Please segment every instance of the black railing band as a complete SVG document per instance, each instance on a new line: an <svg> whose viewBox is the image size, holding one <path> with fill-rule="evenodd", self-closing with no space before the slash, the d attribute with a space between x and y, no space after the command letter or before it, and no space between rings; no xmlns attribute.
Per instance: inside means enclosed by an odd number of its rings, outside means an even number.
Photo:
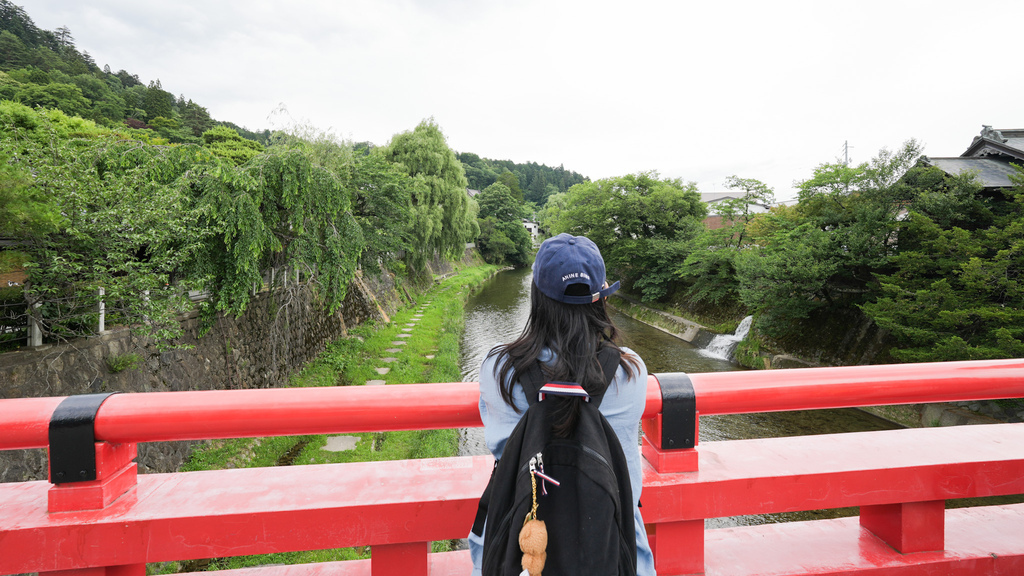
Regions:
<svg viewBox="0 0 1024 576"><path fill-rule="evenodd" d="M115 392L106 393L77 395L66 397L57 407L52 414L49 425L49 460L52 484L60 484L95 480L97 476L95 445L95 418L101 404Z"/></svg>
<svg viewBox="0 0 1024 576"><path fill-rule="evenodd" d="M662 432L661 445L662 449L676 449L695 448L697 435L697 421L695 392L691 381L688 375L683 373L654 374L660 384L662 399Z"/></svg>

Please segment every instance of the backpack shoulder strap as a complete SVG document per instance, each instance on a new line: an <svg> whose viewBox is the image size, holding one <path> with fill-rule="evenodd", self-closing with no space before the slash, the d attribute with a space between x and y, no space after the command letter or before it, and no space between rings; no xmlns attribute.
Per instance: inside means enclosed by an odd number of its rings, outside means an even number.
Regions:
<svg viewBox="0 0 1024 576"><path fill-rule="evenodd" d="M591 393L591 403L596 408L600 406L607 388L611 385L619 366L621 358L621 352L615 348L609 346L605 346L600 349L598 353L598 359L601 365L604 377L604 387L598 392Z"/></svg>
<svg viewBox="0 0 1024 576"><path fill-rule="evenodd" d="M539 397L540 389L547 383L547 379L543 372L540 361L533 363L524 373L519 376L518 380L524 391L529 407L539 401Z"/></svg>
<svg viewBox="0 0 1024 576"><path fill-rule="evenodd" d="M479 537L483 537L483 530L487 515L488 508L490 501L495 472L499 461L496 460L492 469L491 476L479 501L477 514L476 514L472 528L472 533Z"/></svg>

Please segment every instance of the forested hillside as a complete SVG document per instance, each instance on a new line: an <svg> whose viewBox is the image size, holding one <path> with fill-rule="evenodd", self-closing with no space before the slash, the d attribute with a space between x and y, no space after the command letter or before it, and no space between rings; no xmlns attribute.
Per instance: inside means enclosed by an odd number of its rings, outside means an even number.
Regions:
<svg viewBox="0 0 1024 576"><path fill-rule="evenodd" d="M458 157L465 167L467 180L470 188L481 191L498 181L508 187L514 196L527 202L531 202L538 207L543 206L551 195L564 192L574 185L589 181L585 176L565 169L561 166L554 168L532 162L518 164L508 160L490 160L471 153L459 153Z"/></svg>
<svg viewBox="0 0 1024 576"><path fill-rule="evenodd" d="M0 0L0 99L11 100L33 107L57 108L69 115L90 119L102 126L122 126L132 129L151 131L144 136L172 143L200 143L202 134L217 125L227 126L245 138L267 144L270 131L252 132L228 122L219 122L212 118L205 107L181 95L176 96L163 87L159 79L144 82L138 74L121 69L114 73L106 63L101 69L88 52L77 47L71 28L64 26L54 31L40 30L24 10L8 0Z"/></svg>

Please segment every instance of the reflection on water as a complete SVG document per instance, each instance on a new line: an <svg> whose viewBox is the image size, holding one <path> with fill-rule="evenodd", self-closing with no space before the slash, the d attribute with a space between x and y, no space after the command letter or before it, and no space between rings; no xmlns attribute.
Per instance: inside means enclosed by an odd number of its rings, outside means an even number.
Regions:
<svg viewBox="0 0 1024 576"><path fill-rule="evenodd" d="M488 351L495 345L513 340L520 335L529 313L529 290L532 274L529 269L500 272L466 303L466 329L463 335L461 355L463 381L477 381L480 363ZM836 433L856 431L891 429L897 426L858 410L844 409L773 413L702 416L700 420L699 442L753 438ZM701 355L693 345L613 310L612 318L622 332L622 343L631 348L643 358L650 373L683 372L694 373L743 370L736 363ZM836 517L855 514L857 509L844 509L715 519L707 520L708 527ZM487 453L481 428L463 430L462 453L466 455Z"/></svg>
<svg viewBox="0 0 1024 576"><path fill-rule="evenodd" d="M504 271L487 281L479 292L469 298L465 308L465 327L462 339L460 354L463 381L477 381L480 364L488 351L495 345L512 341L521 334L529 314L530 283L532 279L532 272L528 269Z"/></svg>

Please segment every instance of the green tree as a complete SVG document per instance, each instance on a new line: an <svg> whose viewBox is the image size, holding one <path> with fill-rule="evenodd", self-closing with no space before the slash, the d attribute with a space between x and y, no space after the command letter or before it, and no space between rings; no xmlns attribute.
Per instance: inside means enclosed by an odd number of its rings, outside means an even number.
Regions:
<svg viewBox="0 0 1024 576"><path fill-rule="evenodd" d="M398 166L388 161L378 152L355 157L351 175L351 184L355 192L353 213L361 228L366 244L361 261L363 269L378 272L380 265L387 269L401 252L413 249L408 226L412 212L412 191L417 182Z"/></svg>
<svg viewBox="0 0 1024 576"><path fill-rule="evenodd" d="M172 118L174 114L173 108L174 102L174 96L170 93L163 90L158 80L151 83L147 89L141 107L146 113L146 119L150 120L156 117L161 116L167 118Z"/></svg>
<svg viewBox="0 0 1024 576"><path fill-rule="evenodd" d="M10 70L24 67L29 64L31 56L30 52L19 38L8 30L3 30L0 34L0 70Z"/></svg>
<svg viewBox="0 0 1024 576"><path fill-rule="evenodd" d="M417 249L408 252L408 262L414 270L423 270L427 260L435 254L454 259L463 254L466 243L473 240L480 231L475 218L471 217L466 189L467 183L462 165L448 146L445 137L432 118L420 123L414 130L395 135L383 152L385 158L402 166L407 173L422 184L412 187L412 203L411 236Z"/></svg>
<svg viewBox="0 0 1024 576"><path fill-rule="evenodd" d="M544 234L548 234L554 229L561 218L561 213L568 208L568 195L565 191L550 196L537 214L537 219L541 230Z"/></svg>
<svg viewBox="0 0 1024 576"><path fill-rule="evenodd" d="M56 205L35 185L30 175L13 163L10 156L0 156L0 237L24 237L34 234L46 233L55 229L60 221L60 215Z"/></svg>
<svg viewBox="0 0 1024 576"><path fill-rule="evenodd" d="M523 206L505 185L495 182L475 197L479 205L480 233L477 241L481 254L488 262L498 264L509 264L519 267L524 266L528 263L531 246L531 238L523 223Z"/></svg>
<svg viewBox="0 0 1024 576"><path fill-rule="evenodd" d="M496 181L506 186L517 200L522 201L523 199L523 194L520 185L519 179L516 174L506 169L506 170L498 175Z"/></svg>
<svg viewBox="0 0 1024 576"><path fill-rule="evenodd" d="M487 161L472 153L460 153L456 156L463 165L467 180L467 184L470 189L478 190L482 190L497 180L497 173L489 166Z"/></svg>
<svg viewBox="0 0 1024 576"><path fill-rule="evenodd" d="M912 184L927 185L907 207L908 213L899 231L899 249L892 259L893 271L880 277L881 293L876 300L864 304L861 308L881 326L891 331L900 345L890 353L902 361L938 361L1020 357L1024 352L1024 290L1020 280L1024 275L1024 172L1019 168L1011 177L1014 187L1004 190L1005 198L987 198L972 174L948 176L933 168L918 168L905 179Z"/></svg>
<svg viewBox="0 0 1024 576"><path fill-rule="evenodd" d="M28 84L16 93L16 99L27 106L59 109L69 115L87 117L92 104L83 95L81 89L72 84L53 83L42 85Z"/></svg>
<svg viewBox="0 0 1024 576"><path fill-rule="evenodd" d="M191 131L194 136L200 136L206 131L213 127L213 121L206 108L199 105L189 99L182 109L180 113L182 124Z"/></svg>
<svg viewBox="0 0 1024 576"><path fill-rule="evenodd" d="M260 283L265 270L273 266L285 266L302 270L322 287L325 302L332 311L341 305L364 244L361 230L351 212L351 194L333 173L312 163L310 156L297 149L279 148L257 156L238 169L223 165L206 172L196 203L202 228L215 231L188 265L192 277L208 278L206 287L214 296L216 309L239 315L248 304L254 283Z"/></svg>
<svg viewBox="0 0 1024 576"><path fill-rule="evenodd" d="M177 119L169 118L158 116L150 121L150 127L158 133L163 138L173 143L199 143L200 139L194 137L189 129L183 127Z"/></svg>
<svg viewBox="0 0 1024 576"><path fill-rule="evenodd" d="M738 198L724 200L716 204L717 211L722 217L723 224L730 223L736 246L742 246L747 226L756 214L750 208L755 205L770 205L774 203L774 191L768 186L758 180L731 176L726 179L726 188L743 192Z"/></svg>
<svg viewBox="0 0 1024 576"><path fill-rule="evenodd" d="M765 246L752 246L736 252L734 262L739 300L751 311L759 314L758 329L768 336L782 336L800 328L800 321L807 319L814 311L834 303L828 299L831 295L829 283L839 270L841 263L832 253L833 243L828 233L805 222L794 227L778 231Z"/></svg>
<svg viewBox="0 0 1024 576"><path fill-rule="evenodd" d="M579 184L571 188L552 228L552 233L567 232L588 237L600 247L610 271L628 286L637 286L645 300L655 300L668 294L678 276L677 269L688 252L688 245L702 228L702 221L707 213L706 205L701 201L695 185L678 179L661 179L657 173L649 172Z"/></svg>
<svg viewBox="0 0 1024 576"><path fill-rule="evenodd" d="M81 74L72 78L72 82L81 89L83 96L92 103L91 110L87 117L98 122L107 119L119 121L123 120L125 104L123 99L118 96L108 83L90 74Z"/></svg>
<svg viewBox="0 0 1024 576"><path fill-rule="evenodd" d="M728 307L736 304L739 299L740 280L737 276L736 263L740 251L750 240L746 230L756 216L750 206L774 203L774 191L759 180L729 176L726 187L743 192L738 198L726 199L715 204L716 211L722 218L723 227L704 231L692 243L690 253L683 255L684 261L675 270L688 284L688 298L697 303L708 303L721 307Z"/></svg>
<svg viewBox="0 0 1024 576"><path fill-rule="evenodd" d="M236 165L242 165L260 154L263 150L263 146L257 142L245 139L232 129L221 126L217 126L203 133L202 137L203 145L215 155L231 162Z"/></svg>
<svg viewBox="0 0 1024 576"><path fill-rule="evenodd" d="M529 183L527 192L524 196L526 199L535 202L545 202L548 189L548 183L544 171L538 169L534 174Z"/></svg>

